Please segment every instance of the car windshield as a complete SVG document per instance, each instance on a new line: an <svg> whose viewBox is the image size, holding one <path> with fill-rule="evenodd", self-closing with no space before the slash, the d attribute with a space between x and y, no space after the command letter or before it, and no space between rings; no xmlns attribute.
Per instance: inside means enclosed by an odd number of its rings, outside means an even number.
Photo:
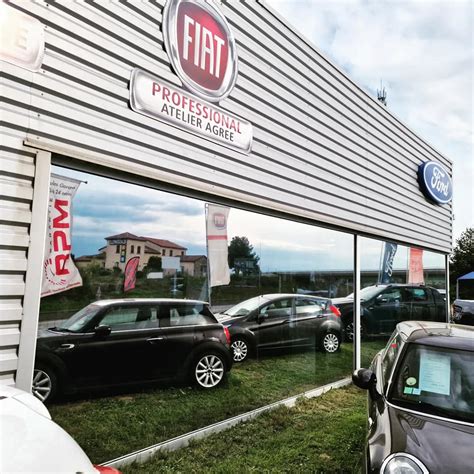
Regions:
<svg viewBox="0 0 474 474"><path fill-rule="evenodd" d="M397 369L389 395L389 400L395 404L418 411L463 421L474 422L474 351L435 347L411 343L408 347L403 358Z"/></svg>
<svg viewBox="0 0 474 474"><path fill-rule="evenodd" d="M360 298L367 301L376 296L387 287L383 286L379 285L380 286L371 286L364 288L360 291ZM353 299L354 297L354 293L350 293L347 297Z"/></svg>
<svg viewBox="0 0 474 474"><path fill-rule="evenodd" d="M98 312L102 308L98 305L94 304L90 304L82 309L78 312L73 315L67 320L62 323L60 327L54 328L55 330L69 332L81 332L92 319Z"/></svg>
<svg viewBox="0 0 474 474"><path fill-rule="evenodd" d="M251 312L259 307L262 303L266 301L265 299L259 296L244 301L230 308L221 314L224 314L233 317L240 317L245 316Z"/></svg>

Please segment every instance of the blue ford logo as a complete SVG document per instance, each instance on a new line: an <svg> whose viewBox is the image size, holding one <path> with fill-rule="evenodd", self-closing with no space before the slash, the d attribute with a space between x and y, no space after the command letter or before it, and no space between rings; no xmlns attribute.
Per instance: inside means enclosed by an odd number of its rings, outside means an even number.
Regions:
<svg viewBox="0 0 474 474"><path fill-rule="evenodd" d="M436 203L441 204L446 204L450 202L452 198L452 181L448 173L443 166L438 163L430 161L431 162L426 162L420 165L418 171L418 180L421 188L425 196Z"/></svg>

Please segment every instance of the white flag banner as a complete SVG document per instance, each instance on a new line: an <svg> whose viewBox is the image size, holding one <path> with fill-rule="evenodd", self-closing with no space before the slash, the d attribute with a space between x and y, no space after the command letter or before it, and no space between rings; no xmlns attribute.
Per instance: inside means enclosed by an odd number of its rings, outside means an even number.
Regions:
<svg viewBox="0 0 474 474"><path fill-rule="evenodd" d="M82 278L71 257L72 200L81 182L74 179L51 174L50 189L48 212L48 225L45 246L45 257L43 267L42 289L41 293L42 297L61 292L82 285Z"/></svg>
<svg viewBox="0 0 474 474"><path fill-rule="evenodd" d="M224 285L230 284L230 271L228 265L227 222L230 208L219 206L212 204L207 204L206 227L209 270L209 287Z"/></svg>

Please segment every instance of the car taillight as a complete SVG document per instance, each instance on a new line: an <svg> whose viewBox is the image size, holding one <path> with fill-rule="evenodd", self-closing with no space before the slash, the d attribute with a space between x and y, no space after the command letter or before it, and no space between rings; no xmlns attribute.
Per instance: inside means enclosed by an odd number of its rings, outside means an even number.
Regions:
<svg viewBox="0 0 474 474"><path fill-rule="evenodd" d="M94 467L98 473L103 474L122 474L121 471L118 470L112 467L96 465L94 465Z"/></svg>
<svg viewBox="0 0 474 474"><path fill-rule="evenodd" d="M228 328L224 326L224 331L226 338L228 346L229 345L231 344L231 338L230 333Z"/></svg>
<svg viewBox="0 0 474 474"><path fill-rule="evenodd" d="M329 308L330 310L335 316L340 317L341 317L341 313L339 309L335 306L334 305L330 305Z"/></svg>

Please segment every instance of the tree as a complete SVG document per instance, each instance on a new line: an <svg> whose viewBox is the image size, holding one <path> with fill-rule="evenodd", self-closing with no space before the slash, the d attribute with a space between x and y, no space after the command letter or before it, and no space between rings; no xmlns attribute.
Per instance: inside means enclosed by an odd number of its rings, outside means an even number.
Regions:
<svg viewBox="0 0 474 474"><path fill-rule="evenodd" d="M454 282L460 277L474 270L474 228L468 228L460 234L462 235L457 240L450 258L450 268L451 280Z"/></svg>
<svg viewBox="0 0 474 474"><path fill-rule="evenodd" d="M147 272L158 271L162 271L162 261L161 257L155 256L151 256L148 261L147 265L146 266L146 270Z"/></svg>
<svg viewBox="0 0 474 474"><path fill-rule="evenodd" d="M259 272L259 268L258 264L260 257L256 255L252 246L246 237L233 237L228 249L228 258L229 268L233 268L237 273L241 273L245 275Z"/></svg>

